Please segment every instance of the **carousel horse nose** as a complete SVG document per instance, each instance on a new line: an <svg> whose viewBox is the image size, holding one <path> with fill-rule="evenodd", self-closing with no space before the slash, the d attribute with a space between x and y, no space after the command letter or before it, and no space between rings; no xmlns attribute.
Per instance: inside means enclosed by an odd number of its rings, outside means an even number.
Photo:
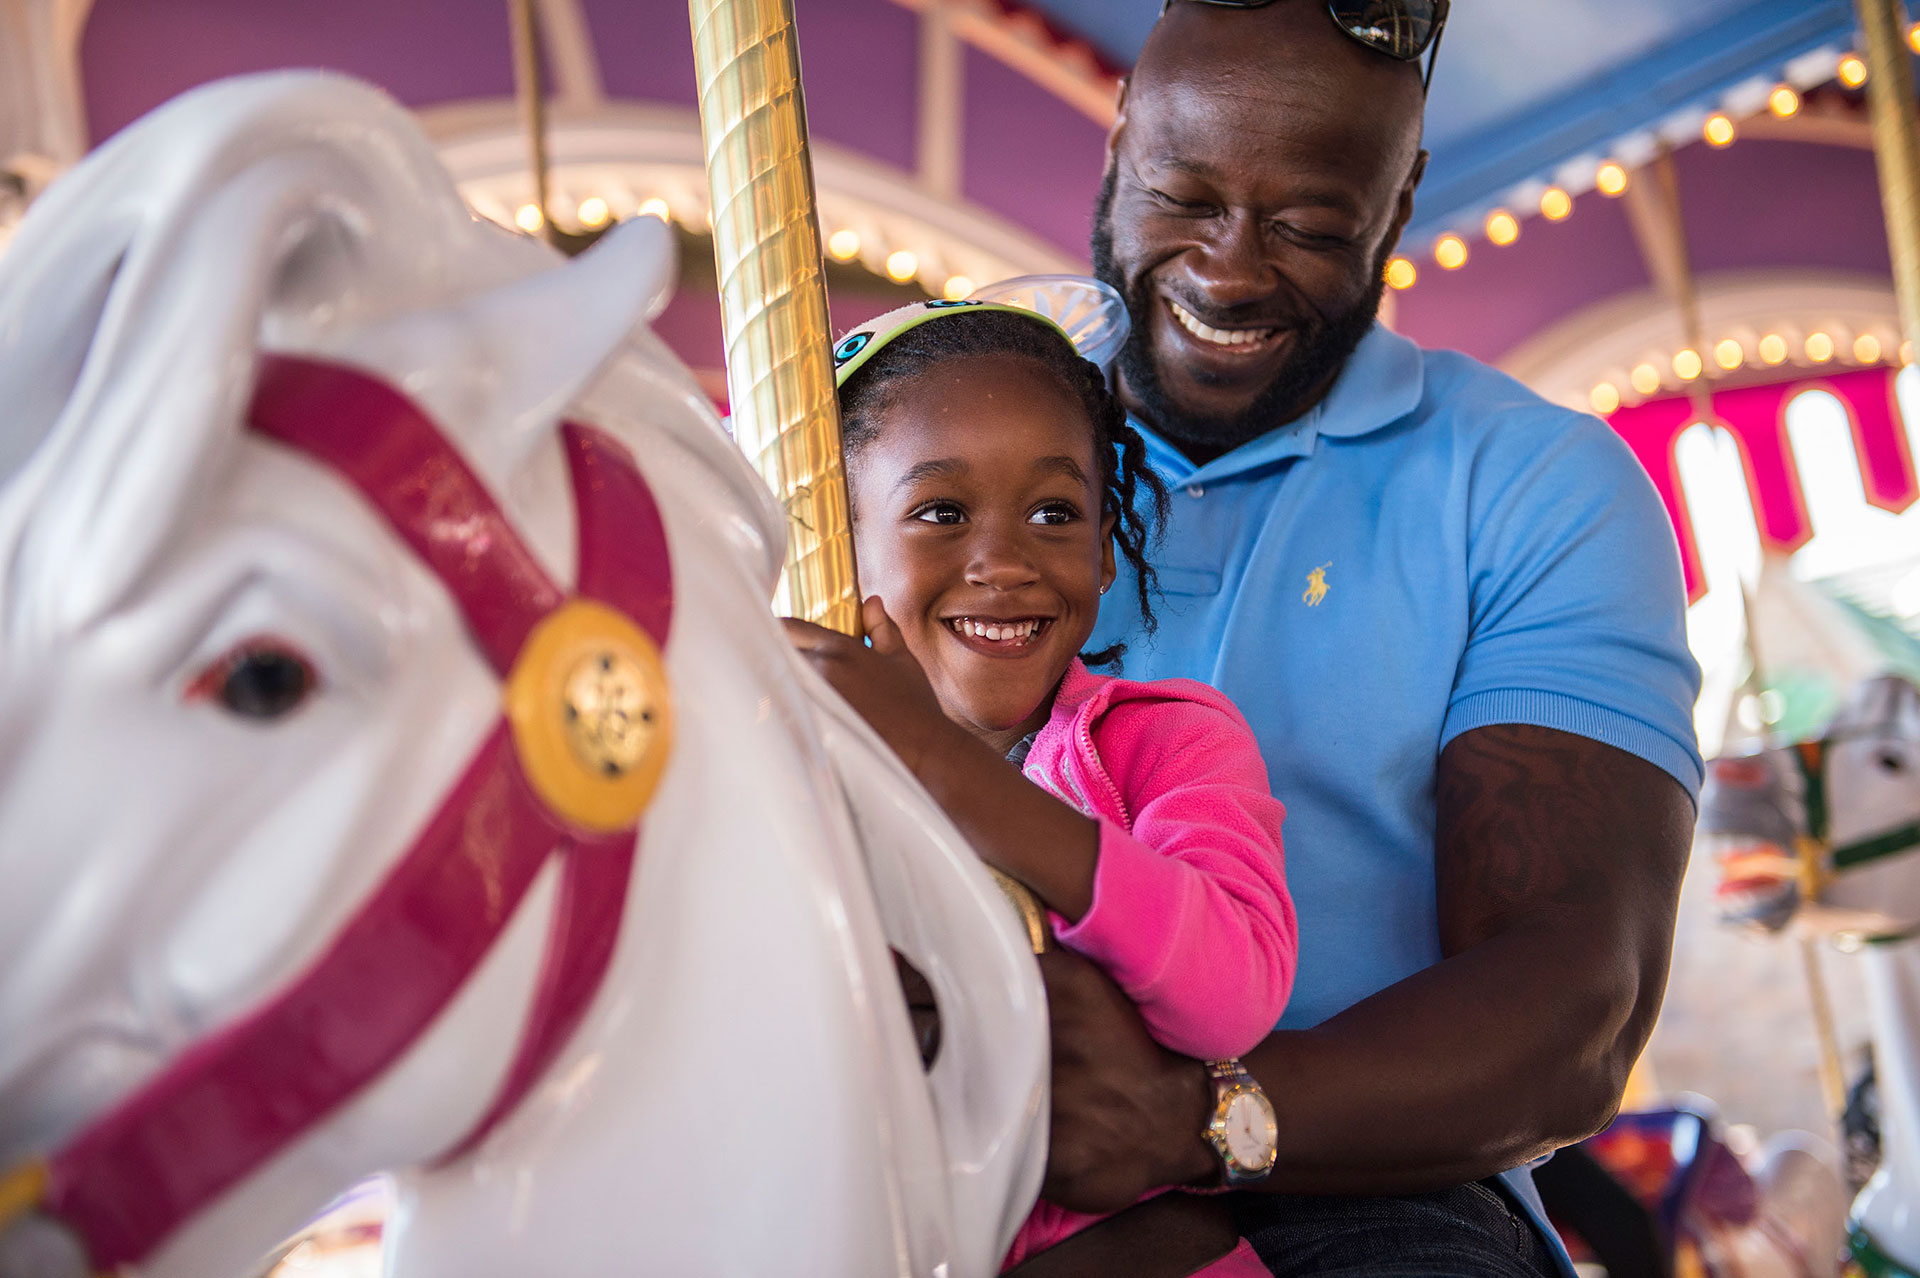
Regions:
<svg viewBox="0 0 1920 1278"><path fill-rule="evenodd" d="M934 990L926 977L896 949L893 954L897 974L924 1069L931 1071L939 1052L942 1034L940 1014Z"/></svg>
<svg viewBox="0 0 1920 1278"><path fill-rule="evenodd" d="M1801 868L1797 857L1798 832L1788 810L1787 796L1776 772L1761 758L1732 757L1711 761L1701 798L1698 826L1700 847L1717 861L1722 876L1715 890L1715 906L1722 924L1751 927L1771 932L1784 928L1801 903Z"/></svg>

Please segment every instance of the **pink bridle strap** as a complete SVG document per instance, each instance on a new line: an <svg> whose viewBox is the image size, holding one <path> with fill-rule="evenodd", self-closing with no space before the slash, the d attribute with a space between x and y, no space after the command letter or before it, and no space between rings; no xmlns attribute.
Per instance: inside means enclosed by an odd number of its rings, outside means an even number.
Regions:
<svg viewBox="0 0 1920 1278"><path fill-rule="evenodd" d="M191 1217L372 1083L418 1041L488 955L547 859L560 858L560 881L543 964L525 1027L496 1099L458 1148L469 1148L520 1101L583 1018L608 968L618 933L638 838L638 825L611 833L583 830L558 817L531 788L504 720L489 733L440 807L377 888L307 969L258 1008L192 1046L48 1160L43 1210L76 1231L98 1270L139 1262ZM430 419L406 398L372 376L341 366L282 356L264 358L250 416L252 427L328 466L354 486L443 583L493 668L505 675L534 627L566 601L483 485ZM563 431L577 505L579 595L617 609L664 649L673 603L665 528L650 492L627 450L599 430L567 423Z"/></svg>

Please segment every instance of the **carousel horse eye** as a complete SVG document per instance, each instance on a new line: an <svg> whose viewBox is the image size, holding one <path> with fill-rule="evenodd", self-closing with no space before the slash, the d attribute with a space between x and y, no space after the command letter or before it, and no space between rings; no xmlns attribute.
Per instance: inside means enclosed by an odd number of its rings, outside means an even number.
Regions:
<svg viewBox="0 0 1920 1278"><path fill-rule="evenodd" d="M266 639L245 642L212 663L188 688L188 699L212 699L229 712L244 719L270 720L285 716L300 705L316 688L319 680L310 662L290 645L281 640Z"/></svg>
<svg viewBox="0 0 1920 1278"><path fill-rule="evenodd" d="M1882 770L1891 773L1899 773L1904 771L1906 764L1903 756L1892 751L1882 750L1877 756L1876 761Z"/></svg>

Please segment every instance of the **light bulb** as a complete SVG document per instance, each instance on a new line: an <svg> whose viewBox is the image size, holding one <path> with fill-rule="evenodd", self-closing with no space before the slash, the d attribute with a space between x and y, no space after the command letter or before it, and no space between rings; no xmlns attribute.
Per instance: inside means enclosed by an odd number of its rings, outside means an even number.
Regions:
<svg viewBox="0 0 1920 1278"><path fill-rule="evenodd" d="M828 239L827 246L829 254L837 260L845 262L853 260L859 253L861 246L861 236L850 228L843 228L833 232Z"/></svg>

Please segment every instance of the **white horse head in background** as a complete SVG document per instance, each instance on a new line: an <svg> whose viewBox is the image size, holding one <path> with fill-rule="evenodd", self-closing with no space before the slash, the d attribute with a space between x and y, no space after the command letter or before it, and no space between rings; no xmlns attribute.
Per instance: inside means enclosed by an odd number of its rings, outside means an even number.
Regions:
<svg viewBox="0 0 1920 1278"><path fill-rule="evenodd" d="M1920 691L1902 677L1886 675L1862 681L1822 736L1807 742L1713 760L1702 803L1701 828L1712 840L1723 864L1718 903L1726 920L1776 930L1787 925L1828 934L1891 936L1920 928Z"/></svg>
<svg viewBox="0 0 1920 1278"><path fill-rule="evenodd" d="M991 1274L1039 1185L1046 1043L1043 995L1020 929L971 851L880 743L791 653L766 606L782 554L782 521L686 372L644 326L671 283L671 238L648 219L620 228L575 263L472 219L411 117L376 91L331 75L247 77L194 91L115 137L37 201L0 264L0 997L0 1177L0 1274L55 1259L182 1278L237 1275L344 1187L377 1170L398 1178L386 1263L401 1277L538 1273ZM608 741L556 734L555 758L641 743L607 768L634 805L609 819L568 805L522 728L532 651L595 607L632 640L639 686L562 688L566 706L599 705ZM941 1008L941 1049L925 1070L907 1024L889 945L928 976ZM99 1190L98 1150L139 1152L142 1194ZM398 1039L390 987L446 986ZM453 917L475 952L448 977ZM470 898L419 884L450 864ZM514 877L493 862L509 844L531 852ZM9 1194L39 1204L5 1225ZM639 595L593 586L626 573ZM391 1060L359 1059L385 1033Z"/></svg>

